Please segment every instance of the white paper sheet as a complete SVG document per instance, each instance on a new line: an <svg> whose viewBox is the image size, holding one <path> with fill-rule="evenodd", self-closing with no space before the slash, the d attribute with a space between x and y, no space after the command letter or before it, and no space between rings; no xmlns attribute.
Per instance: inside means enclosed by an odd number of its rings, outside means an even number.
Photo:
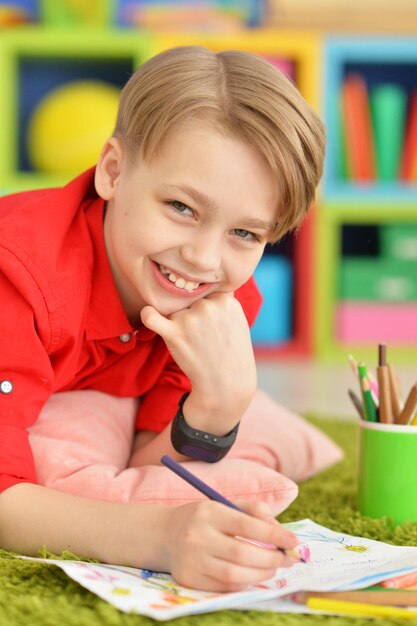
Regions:
<svg viewBox="0 0 417 626"><path fill-rule="evenodd" d="M186 588L177 584L170 575L127 567L63 560L39 559L31 557L17 557L31 560L55 564L81 585L124 612L134 612L162 621L184 615L214 611L227 608L257 608L255 604L302 590L320 591L358 589L417 569L417 547L401 547L332 531L310 520L306 519L284 525L299 537L301 544L297 549L307 562L294 564L291 568L279 568L272 579L249 587L245 591L225 594L215 594ZM279 601L272 610L283 611L283 603Z"/></svg>

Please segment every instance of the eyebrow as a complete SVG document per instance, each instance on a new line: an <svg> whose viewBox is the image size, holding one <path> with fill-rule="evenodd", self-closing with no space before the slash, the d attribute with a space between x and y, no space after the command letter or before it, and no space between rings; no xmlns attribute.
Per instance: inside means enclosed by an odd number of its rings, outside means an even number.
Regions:
<svg viewBox="0 0 417 626"><path fill-rule="evenodd" d="M188 185L183 184L177 185L170 184L165 186L172 189L178 190L188 195L192 199L199 205L209 210L218 210L219 208L215 201L206 194Z"/></svg>
<svg viewBox="0 0 417 626"><path fill-rule="evenodd" d="M214 211L219 210L217 203L208 195L188 185L179 184L181 185L166 185L167 188L176 189L186 194L200 206L210 211ZM257 218L249 217L245 217L240 220L248 229L258 229L266 231L268 233L272 232L275 224Z"/></svg>

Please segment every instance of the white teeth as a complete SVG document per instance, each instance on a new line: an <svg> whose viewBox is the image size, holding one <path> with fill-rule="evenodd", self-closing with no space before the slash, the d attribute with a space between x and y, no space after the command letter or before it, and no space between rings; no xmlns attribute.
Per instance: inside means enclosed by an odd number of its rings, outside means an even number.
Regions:
<svg viewBox="0 0 417 626"><path fill-rule="evenodd" d="M180 289L184 289L187 291L192 291L197 288L200 284L190 281L186 281L183 277L178 277L178 279L176 275L165 268L159 264L159 269L161 273L165 276Z"/></svg>

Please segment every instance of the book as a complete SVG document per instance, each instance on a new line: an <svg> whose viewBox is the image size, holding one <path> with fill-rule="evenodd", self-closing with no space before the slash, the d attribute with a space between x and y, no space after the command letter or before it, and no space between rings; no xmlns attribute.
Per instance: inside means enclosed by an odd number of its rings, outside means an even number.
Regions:
<svg viewBox="0 0 417 626"><path fill-rule="evenodd" d="M348 175L350 179L356 182L368 182L374 180L376 175L375 168L375 152L370 109L367 86L365 81L359 74L347 74L342 86L342 114L344 134L344 141L346 148L346 160Z"/></svg>
<svg viewBox="0 0 417 626"><path fill-rule="evenodd" d="M404 146L401 163L400 172L400 179L405 182L417 181L417 90L411 94L410 100L405 133Z"/></svg>
<svg viewBox="0 0 417 626"><path fill-rule="evenodd" d="M370 95L376 154L377 177L382 181L392 181L397 180L399 176L403 147L406 107L406 92L401 86L393 84L381 84L372 88Z"/></svg>

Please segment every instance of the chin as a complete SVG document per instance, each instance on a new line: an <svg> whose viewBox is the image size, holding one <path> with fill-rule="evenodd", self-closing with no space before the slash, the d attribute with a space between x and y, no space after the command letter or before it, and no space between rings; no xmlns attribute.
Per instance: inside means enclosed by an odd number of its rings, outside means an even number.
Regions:
<svg viewBox="0 0 417 626"><path fill-rule="evenodd" d="M159 312L163 315L167 317L174 314L187 309L188 308L194 303L192 302L188 302L190 303L185 303L181 305L175 306L175 305L163 307L161 309Z"/></svg>
<svg viewBox="0 0 417 626"><path fill-rule="evenodd" d="M186 309L192 305L194 301L181 302L177 303L164 303L155 301L147 303L151 306L163 316L168 317L173 314Z"/></svg>

